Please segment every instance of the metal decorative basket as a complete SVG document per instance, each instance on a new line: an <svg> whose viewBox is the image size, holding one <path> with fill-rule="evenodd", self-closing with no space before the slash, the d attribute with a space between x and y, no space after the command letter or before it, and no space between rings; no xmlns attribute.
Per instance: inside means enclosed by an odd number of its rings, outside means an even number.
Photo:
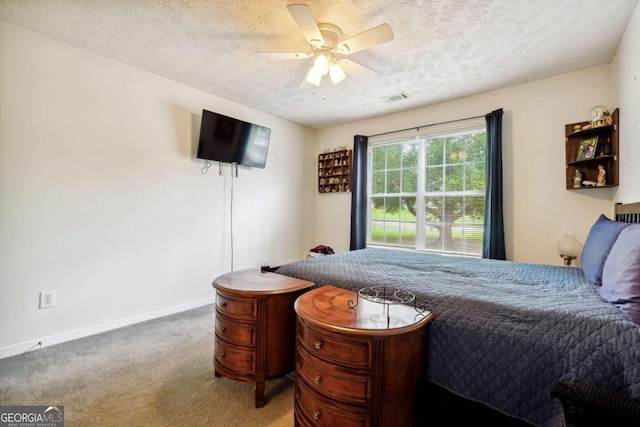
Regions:
<svg viewBox="0 0 640 427"><path fill-rule="evenodd" d="M350 308L355 308L358 304L361 297L364 300L383 305L388 327L390 323L389 308L392 305L402 304L405 305L412 305L418 314L422 315L426 310L425 306L419 305L414 293L398 288L382 286L376 286L372 287L366 287L359 290L356 294L357 297L355 301L351 300L347 301Z"/></svg>

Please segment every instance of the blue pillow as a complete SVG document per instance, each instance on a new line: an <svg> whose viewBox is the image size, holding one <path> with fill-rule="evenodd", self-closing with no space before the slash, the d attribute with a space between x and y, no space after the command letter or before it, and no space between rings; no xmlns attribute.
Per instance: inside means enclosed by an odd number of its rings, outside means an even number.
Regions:
<svg viewBox="0 0 640 427"><path fill-rule="evenodd" d="M634 224L621 231L607 258L603 269L602 284L598 291L602 297L614 304L632 321L640 324L640 224Z"/></svg>
<svg viewBox="0 0 640 427"><path fill-rule="evenodd" d="M590 230L581 254L580 263L585 276L590 281L598 285L602 284L602 272L607 257L618 236L622 230L631 224L609 220L606 216L602 214L593 225Z"/></svg>

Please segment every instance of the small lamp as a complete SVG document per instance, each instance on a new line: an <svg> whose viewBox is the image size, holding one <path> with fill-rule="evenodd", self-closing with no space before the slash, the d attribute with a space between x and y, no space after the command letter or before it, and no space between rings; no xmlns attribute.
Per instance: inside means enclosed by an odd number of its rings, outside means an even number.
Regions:
<svg viewBox="0 0 640 427"><path fill-rule="evenodd" d="M582 249L582 244L576 239L575 234L575 230L570 229L564 235L557 244L557 249L560 256L564 261L564 265L571 265L572 260L576 259L580 254Z"/></svg>

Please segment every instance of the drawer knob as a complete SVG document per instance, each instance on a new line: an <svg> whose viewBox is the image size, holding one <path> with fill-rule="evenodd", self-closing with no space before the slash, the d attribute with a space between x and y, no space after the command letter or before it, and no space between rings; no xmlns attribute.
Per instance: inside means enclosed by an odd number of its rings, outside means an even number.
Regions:
<svg viewBox="0 0 640 427"><path fill-rule="evenodd" d="M225 353L223 352L219 354L218 357L219 358L221 359L225 357Z"/></svg>
<svg viewBox="0 0 640 427"><path fill-rule="evenodd" d="M318 420L319 419L321 414L320 415L320 411L316 411L313 415L314 420Z"/></svg>
<svg viewBox="0 0 640 427"><path fill-rule="evenodd" d="M223 326L220 330L221 332L225 332L226 330L225 326L224 328Z"/></svg>
<svg viewBox="0 0 640 427"><path fill-rule="evenodd" d="M316 341L315 343L315 347L317 350L321 349L322 345L322 341Z"/></svg>
<svg viewBox="0 0 640 427"><path fill-rule="evenodd" d="M319 375L314 378L314 382L315 384L319 384L321 380L321 378Z"/></svg>
<svg viewBox="0 0 640 427"><path fill-rule="evenodd" d="M226 307L227 306L227 302L225 301L221 303L221 307Z"/></svg>

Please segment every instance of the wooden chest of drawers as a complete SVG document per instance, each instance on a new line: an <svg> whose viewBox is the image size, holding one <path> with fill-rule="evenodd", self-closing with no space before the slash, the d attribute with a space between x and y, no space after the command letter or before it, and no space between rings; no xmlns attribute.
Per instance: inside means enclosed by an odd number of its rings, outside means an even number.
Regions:
<svg viewBox="0 0 640 427"><path fill-rule="evenodd" d="M294 370L295 346L295 313L293 309L294 301L314 283L272 273L263 273L256 269L251 269L225 274L214 280L213 284L217 294L216 303L215 342L213 362L215 377L224 376L230 379L256 383L255 394L255 407L264 407L264 381Z"/></svg>
<svg viewBox="0 0 640 427"><path fill-rule="evenodd" d="M419 384L425 367L426 347L426 337L428 325L435 316L430 312L419 313L415 308L404 305L389 306L388 319L383 305L360 299L355 308L349 308L349 301L355 302L357 297L354 292L327 286L305 293L294 303L297 314L295 417L296 426L338 426L342 427L383 426L412 426L415 422L415 404Z"/></svg>

